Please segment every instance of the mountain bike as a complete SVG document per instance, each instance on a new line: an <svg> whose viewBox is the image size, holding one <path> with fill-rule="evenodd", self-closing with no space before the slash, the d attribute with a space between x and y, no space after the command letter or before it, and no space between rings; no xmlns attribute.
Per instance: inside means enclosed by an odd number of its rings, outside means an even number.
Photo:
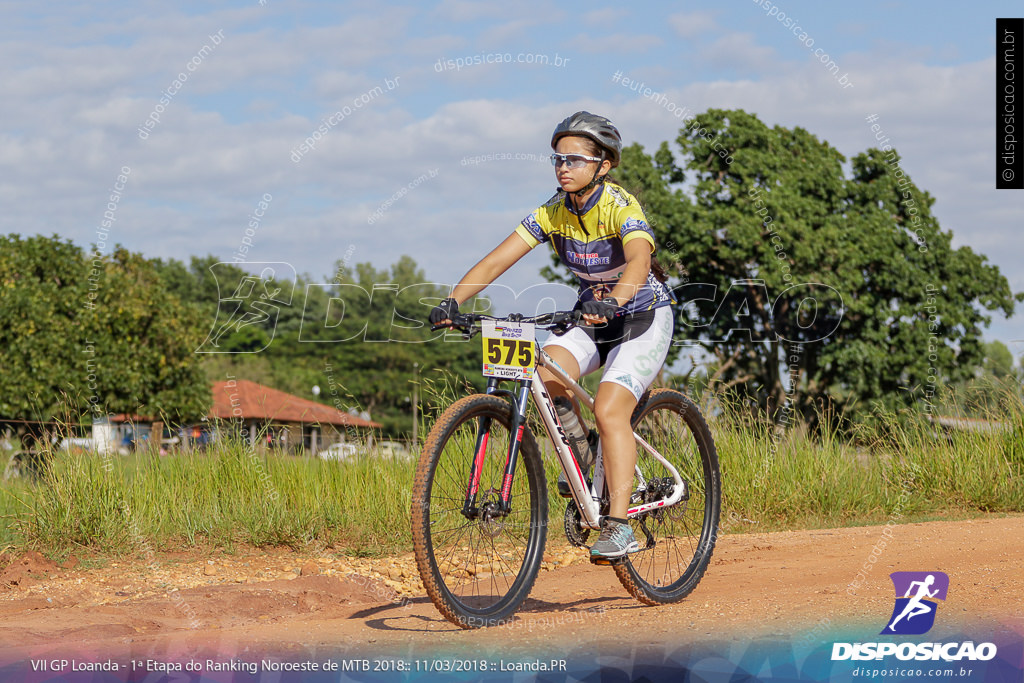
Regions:
<svg viewBox="0 0 1024 683"><path fill-rule="evenodd" d="M436 608L452 623L467 629L504 624L527 598L541 565L548 524L549 491L540 450L527 419L530 396L572 491L562 521L568 542L582 548L608 511L608 496L599 444L591 482L585 479L537 368L544 367L561 380L592 414L595 400L538 346L537 331L563 334L580 321L577 310L534 316L455 315L450 326L469 338L481 332L484 353L483 374L488 378L486 393L467 396L450 405L437 419L426 439L415 475L411 515L414 552L423 585ZM715 446L707 424L694 403L678 391L659 389L644 393L630 418L639 449L627 517L641 546L640 552L595 563L610 564L627 592L648 606L678 602L694 590L704 574L715 547L721 502L720 476ZM513 389L501 388L502 380L516 383Z"/></svg>

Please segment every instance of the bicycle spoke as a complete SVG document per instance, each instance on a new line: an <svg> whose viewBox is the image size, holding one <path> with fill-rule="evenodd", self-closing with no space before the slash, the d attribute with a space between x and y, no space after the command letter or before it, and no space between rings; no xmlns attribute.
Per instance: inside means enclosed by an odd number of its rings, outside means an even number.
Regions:
<svg viewBox="0 0 1024 683"><path fill-rule="evenodd" d="M653 604L681 599L695 587L710 560L719 507L717 460L710 434L695 408L680 394L665 389L652 393L644 406L638 407L635 429L659 454L672 464L687 487L687 497L668 508L660 508L644 514L645 526L654 539L655 547L643 549L614 568L624 586L638 599ZM647 485L637 489L643 502L653 502L667 496L674 483L671 472L645 449L638 449L637 468ZM646 538L638 522L634 522L634 531L642 544ZM713 497L707 498L709 486Z"/></svg>
<svg viewBox="0 0 1024 683"><path fill-rule="evenodd" d="M546 513L541 459L532 436L525 438L519 454L507 513L502 512L500 496L510 440L508 403L495 397L478 396L465 399L449 409L455 414L446 424L439 418L446 435L441 440L432 430L420 469L429 466L432 476L427 480L418 470L417 483L424 506L414 520L414 544L418 561L424 560L435 569L423 580L429 594L444 615L461 626L480 625L513 610L525 597L539 567L545 525L537 523L540 515ZM476 461L481 463L471 519L464 514L470 471ZM479 419L485 416L491 421L483 459L478 461L476 448ZM427 546L417 533L426 534Z"/></svg>

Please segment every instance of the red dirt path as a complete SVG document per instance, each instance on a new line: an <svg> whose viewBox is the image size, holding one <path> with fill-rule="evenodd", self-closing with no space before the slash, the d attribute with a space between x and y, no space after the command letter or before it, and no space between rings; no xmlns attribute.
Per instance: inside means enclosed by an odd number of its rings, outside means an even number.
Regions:
<svg viewBox="0 0 1024 683"><path fill-rule="evenodd" d="M545 568L513 625L465 632L444 620L423 593L410 556L374 561L319 557L279 551L233 556L170 555L153 562L113 562L102 568L61 568L37 554L20 558L0 572L0 663L40 656L68 656L69 651L126 659L147 652L166 658L207 652L224 658L271 651L300 657L318 650L406 653L440 651L543 652L599 642L630 649L642 627L645 643L671 645L778 635L788 638L816 629L820 641L835 640L835 629L863 629L864 639L879 633L893 606L893 589L888 573L899 570L942 570L950 576L950 589L932 633L936 637L983 624L1024 635L1024 516L898 525L887 541L880 526L822 530L721 536L707 574L694 593L679 604L657 608L642 606L627 595L609 568L591 566L581 552L549 543ZM869 567L858 590L847 590L867 562ZM871 564L872 547L886 539Z"/></svg>

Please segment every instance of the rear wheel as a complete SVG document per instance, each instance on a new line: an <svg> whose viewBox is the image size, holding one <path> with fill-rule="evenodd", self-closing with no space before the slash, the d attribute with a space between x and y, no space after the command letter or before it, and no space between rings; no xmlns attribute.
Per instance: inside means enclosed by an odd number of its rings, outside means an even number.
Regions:
<svg viewBox="0 0 1024 683"><path fill-rule="evenodd" d="M710 561L716 540L721 503L721 485L717 455L710 431L695 404L679 392L661 389L652 392L639 403L632 416L633 429L675 467L686 485L686 495L671 508L654 510L629 521L642 550L613 563L616 574L627 591L642 603L654 605L676 602L688 595L699 583ZM638 444L637 466L644 479L636 479L630 506L663 498L671 490L674 480L664 466Z"/></svg>
<svg viewBox="0 0 1024 683"><path fill-rule="evenodd" d="M446 618L464 629L500 624L511 616L528 596L540 567L546 534L547 490L540 453L530 429L525 428L511 490L509 511L500 510L500 495L511 437L512 408L507 401L488 395L474 395L459 400L441 415L427 437L415 477L412 510L412 532L415 557L425 589L436 607ZM467 513L463 508L480 425L490 424L483 443L484 453L475 508Z"/></svg>

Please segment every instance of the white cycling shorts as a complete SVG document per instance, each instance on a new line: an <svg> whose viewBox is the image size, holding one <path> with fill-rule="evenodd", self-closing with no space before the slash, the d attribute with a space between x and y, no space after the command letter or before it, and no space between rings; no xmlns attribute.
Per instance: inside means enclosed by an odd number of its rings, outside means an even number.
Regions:
<svg viewBox="0 0 1024 683"><path fill-rule="evenodd" d="M619 317L604 326L576 326L561 336L553 336L544 343L543 348L560 347L572 354L584 376L604 366L601 382L610 382L621 385L631 391L638 401L662 367L672 341L674 323L671 307L663 306L653 310Z"/></svg>

